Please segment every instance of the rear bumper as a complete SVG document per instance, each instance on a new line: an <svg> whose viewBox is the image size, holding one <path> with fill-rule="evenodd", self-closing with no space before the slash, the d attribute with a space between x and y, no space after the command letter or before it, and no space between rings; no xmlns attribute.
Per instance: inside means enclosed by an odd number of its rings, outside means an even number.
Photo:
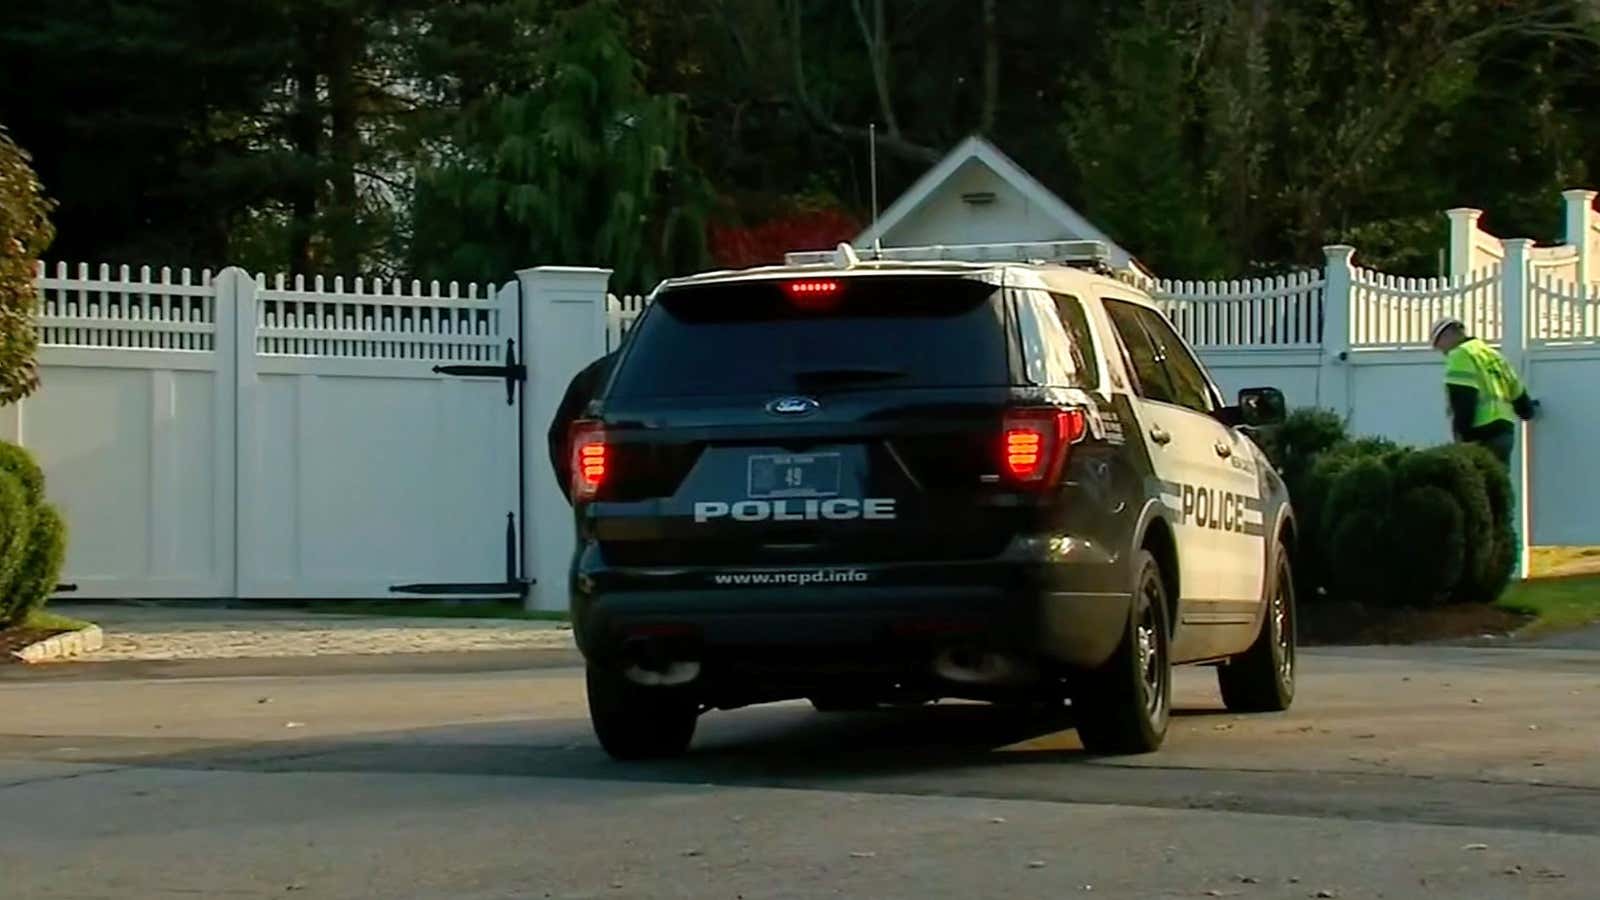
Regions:
<svg viewBox="0 0 1600 900"><path fill-rule="evenodd" d="M579 547L572 574L572 612L578 644L591 664L617 668L629 662L642 642L673 658L704 662L708 674L779 668L793 675L926 674L934 655L953 648L993 651L1053 667L1095 667L1109 658L1124 633L1131 601L1124 560L1083 542L1049 541L1047 558L1026 541L1013 546L1003 558L978 562L880 564L869 566L824 566L625 569L605 566L594 546Z"/></svg>

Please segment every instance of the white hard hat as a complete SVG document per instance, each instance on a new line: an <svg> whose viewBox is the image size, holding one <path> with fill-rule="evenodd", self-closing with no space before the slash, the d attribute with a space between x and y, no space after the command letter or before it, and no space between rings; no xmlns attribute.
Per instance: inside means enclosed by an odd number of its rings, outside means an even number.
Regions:
<svg viewBox="0 0 1600 900"><path fill-rule="evenodd" d="M1464 323L1457 318L1448 316L1440 319L1434 323L1430 330L1430 344L1435 344L1443 333L1450 328L1455 327L1465 328Z"/></svg>

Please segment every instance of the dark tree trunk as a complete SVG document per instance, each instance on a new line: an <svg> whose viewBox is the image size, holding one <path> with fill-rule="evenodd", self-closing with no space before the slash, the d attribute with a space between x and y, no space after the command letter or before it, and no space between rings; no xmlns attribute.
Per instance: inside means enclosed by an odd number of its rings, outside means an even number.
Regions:
<svg viewBox="0 0 1600 900"><path fill-rule="evenodd" d="M358 274L360 270L359 199L357 194L356 169L360 151L358 84L356 70L362 51L362 30L352 11L342 10L330 24L326 54L331 128L332 198L329 219L333 266L337 272L348 275Z"/></svg>
<svg viewBox="0 0 1600 900"><path fill-rule="evenodd" d="M287 189L290 212L288 259L290 274L309 274L313 268L312 245L317 207L321 122L317 77L315 29L303 22L299 29L301 44L292 75L295 86L295 101L289 123L290 138L294 154L293 170L289 177Z"/></svg>

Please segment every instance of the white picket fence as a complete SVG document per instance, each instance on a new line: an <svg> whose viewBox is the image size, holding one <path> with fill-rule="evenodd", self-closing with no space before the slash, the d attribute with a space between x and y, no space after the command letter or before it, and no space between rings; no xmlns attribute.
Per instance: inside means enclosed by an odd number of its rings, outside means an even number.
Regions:
<svg viewBox="0 0 1600 900"><path fill-rule="evenodd" d="M560 314L579 313L560 335L519 327L517 286L266 278L236 269L200 272L59 265L38 275L41 391L0 412L0 436L32 448L46 471L50 497L64 509L72 535L64 579L86 597L382 597L400 583L505 582L508 514L520 516L518 433L523 427L536 436L534 460L543 460L542 428L572 371L602 351L603 272L529 270L519 274L525 288ZM535 403L527 422L507 403L503 377L457 377L434 370L437 365L503 366L510 340L524 347L543 339L540 349L519 359L544 377L527 389ZM570 547L570 515L544 499L539 540ZM519 520L519 569L563 552L560 545L545 551ZM553 491L549 472L535 472L534 495ZM568 296L588 277L593 296ZM583 327L585 307L598 327Z"/></svg>
<svg viewBox="0 0 1600 900"><path fill-rule="evenodd" d="M613 295L607 295L607 351L615 350L619 346L624 336L632 327L647 305L649 298L643 295L627 295L620 297Z"/></svg>

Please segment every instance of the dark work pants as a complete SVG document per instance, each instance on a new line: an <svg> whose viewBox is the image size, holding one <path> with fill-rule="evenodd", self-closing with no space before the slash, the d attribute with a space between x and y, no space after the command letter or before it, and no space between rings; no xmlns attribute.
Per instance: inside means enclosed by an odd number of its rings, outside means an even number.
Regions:
<svg viewBox="0 0 1600 900"><path fill-rule="evenodd" d="M1496 455L1503 465L1509 468L1511 461L1515 438L1515 428L1507 428L1487 435L1468 437L1468 441L1487 448Z"/></svg>

